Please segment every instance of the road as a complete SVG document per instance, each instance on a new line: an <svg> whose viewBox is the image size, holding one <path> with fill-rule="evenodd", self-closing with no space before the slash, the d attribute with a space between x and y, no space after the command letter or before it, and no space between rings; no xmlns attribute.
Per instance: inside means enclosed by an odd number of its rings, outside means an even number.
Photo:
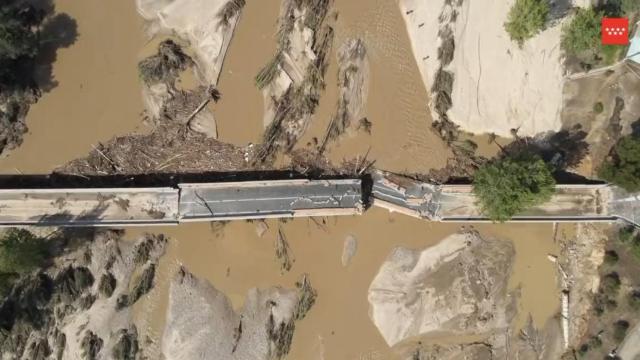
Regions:
<svg viewBox="0 0 640 360"><path fill-rule="evenodd" d="M357 180L292 180L197 184L180 184L181 199L180 204L180 221L198 221L204 219L238 219L274 217L317 216L355 214L360 212L362 205L361 181Z"/></svg>
<svg viewBox="0 0 640 360"><path fill-rule="evenodd" d="M0 224L5 226L20 225L73 225L77 226L100 225L109 225L126 223L140 225L162 223L176 223L178 219L178 190L171 188L127 188L123 189L46 189L24 190L0 190Z"/></svg>

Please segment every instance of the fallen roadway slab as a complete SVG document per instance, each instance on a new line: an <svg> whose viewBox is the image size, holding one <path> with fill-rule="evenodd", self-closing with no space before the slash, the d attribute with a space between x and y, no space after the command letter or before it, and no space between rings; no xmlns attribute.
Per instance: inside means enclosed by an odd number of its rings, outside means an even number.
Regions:
<svg viewBox="0 0 640 360"><path fill-rule="evenodd" d="M180 222L215 220L251 219L281 217L322 216L349 215L361 214L363 210L362 191L361 180L357 179L338 180L294 180L260 181L192 184L180 184Z"/></svg>
<svg viewBox="0 0 640 360"><path fill-rule="evenodd" d="M124 188L106 189L40 189L18 190L0 190L0 225L5 226L33 225L52 226L114 226L168 224L177 224L178 218L179 190L172 188Z"/></svg>

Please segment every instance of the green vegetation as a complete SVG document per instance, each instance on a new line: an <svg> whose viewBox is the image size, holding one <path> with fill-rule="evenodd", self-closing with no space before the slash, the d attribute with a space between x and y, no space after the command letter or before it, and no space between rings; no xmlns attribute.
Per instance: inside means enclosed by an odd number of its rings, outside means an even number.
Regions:
<svg viewBox="0 0 640 360"><path fill-rule="evenodd" d="M24 62L28 62L38 54L39 47L38 34L38 25L42 22L44 15L22 1L5 1L0 7L0 85L5 88L13 89L16 83L21 82L19 74Z"/></svg>
<svg viewBox="0 0 640 360"><path fill-rule="evenodd" d="M621 5L621 10L622 10L624 14L628 15L636 12L640 12L640 1L636 0L622 0L620 1Z"/></svg>
<svg viewBox="0 0 640 360"><path fill-rule="evenodd" d="M521 155L514 157L509 157L484 165L476 172L473 184L473 191L477 197L482 212L494 221L504 221L528 208L542 203L549 200L554 191L555 181L548 165L539 157L535 155Z"/></svg>
<svg viewBox="0 0 640 360"><path fill-rule="evenodd" d="M20 275L27 273L41 267L45 263L47 256L47 252L45 243L43 239L37 237L27 230L21 229L9 229L0 240L0 296L5 294L6 292Z"/></svg>
<svg viewBox="0 0 640 360"><path fill-rule="evenodd" d="M640 138L631 135L621 138L614 147L609 157L603 163L598 170L598 176L603 179L621 187L630 192L640 191Z"/></svg>
<svg viewBox="0 0 640 360"><path fill-rule="evenodd" d="M567 54L578 56L588 52L595 52L599 50L600 46L600 25L603 14L593 9L579 9L569 24L565 25L562 30L561 46Z"/></svg>
<svg viewBox="0 0 640 360"><path fill-rule="evenodd" d="M601 288L602 292L607 295L616 297L620 288L621 283L618 273L612 272L602 277Z"/></svg>
<svg viewBox="0 0 640 360"><path fill-rule="evenodd" d="M619 258L618 253L613 250L608 250L605 252L604 259L604 263L609 266L615 265L619 260Z"/></svg>
<svg viewBox="0 0 640 360"><path fill-rule="evenodd" d="M634 310L640 310L640 292L635 290L629 293L627 298L629 306Z"/></svg>
<svg viewBox="0 0 640 360"><path fill-rule="evenodd" d="M628 244L630 244L634 238L635 230L636 229L632 226L624 226L618 230L618 240L623 243Z"/></svg>
<svg viewBox="0 0 640 360"><path fill-rule="evenodd" d="M507 21L504 25L505 29L510 36L512 40L517 42L521 47L525 41L534 36L544 28L549 11L549 4L548 0L516 0L509 12Z"/></svg>
<svg viewBox="0 0 640 360"><path fill-rule="evenodd" d="M31 271L40 266L44 263L47 254L43 240L37 237L27 230L21 229L9 229L0 241L0 273L25 273Z"/></svg>
<svg viewBox="0 0 640 360"><path fill-rule="evenodd" d="M621 342L623 341L625 337L630 325L627 321L623 320L617 320L613 325L613 337L615 341Z"/></svg>
<svg viewBox="0 0 640 360"><path fill-rule="evenodd" d="M604 106L602 102L596 102L593 107L593 111L597 114L599 114L603 112L604 110Z"/></svg>

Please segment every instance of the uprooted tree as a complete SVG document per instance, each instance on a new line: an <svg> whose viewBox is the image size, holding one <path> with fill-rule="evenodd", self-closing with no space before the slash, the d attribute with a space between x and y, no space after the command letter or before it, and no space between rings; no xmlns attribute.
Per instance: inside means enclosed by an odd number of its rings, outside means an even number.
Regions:
<svg viewBox="0 0 640 360"><path fill-rule="evenodd" d="M517 42L519 46L523 45L525 41L533 37L544 28L549 12L549 4L548 0L516 0L509 12L507 21L504 25L505 29L510 36L512 40Z"/></svg>
<svg viewBox="0 0 640 360"><path fill-rule="evenodd" d="M618 142L612 149L611 153L604 161L598 170L598 176L605 180L621 187L630 192L635 192L640 191L640 137L631 135L621 138Z"/></svg>
<svg viewBox="0 0 640 360"><path fill-rule="evenodd" d="M473 191L478 199L478 204L483 214L495 221L504 221L528 208L542 203L549 200L554 191L555 182L550 168L538 155L522 154L512 157L507 157L484 165L476 172L473 184Z"/></svg>

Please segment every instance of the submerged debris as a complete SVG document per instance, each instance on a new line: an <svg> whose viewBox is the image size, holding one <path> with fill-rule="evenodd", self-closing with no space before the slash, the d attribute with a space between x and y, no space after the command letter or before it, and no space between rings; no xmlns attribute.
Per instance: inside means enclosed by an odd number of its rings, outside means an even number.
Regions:
<svg viewBox="0 0 640 360"><path fill-rule="evenodd" d="M256 76L256 85L265 91L265 95L273 101L268 106L273 117L264 134L263 143L253 155L252 164L262 164L272 162L279 149L290 153L300 136L304 133L319 102L320 92L325 87L324 78L328 63L327 58L332 46L334 35L333 28L324 22L331 2L327 0L288 0L283 3L283 7L279 21L278 40L278 49L275 56ZM313 34L309 40L306 34ZM280 82L282 76L287 81Z"/></svg>
<svg viewBox="0 0 640 360"><path fill-rule="evenodd" d="M351 126L353 121L361 117L368 94L369 65L367 58L367 52L363 40L359 39L348 39L340 48L338 52L338 62L339 66L338 77L339 97L336 112L332 118L318 152L322 153L325 149L329 140L334 140L346 131ZM370 133L371 128L371 124L365 117L364 130Z"/></svg>
<svg viewBox="0 0 640 360"><path fill-rule="evenodd" d="M304 274L301 281L295 283L298 290L298 302L296 308L295 315L295 319L299 320L303 319L315 303L317 296L317 292L311 285L307 275Z"/></svg>
<svg viewBox="0 0 640 360"><path fill-rule="evenodd" d="M212 169L218 171L244 171L247 167L243 150L231 144L224 143L197 133L188 131L182 124L167 124L158 126L149 134L117 137L105 144L99 144L87 157L74 160L55 171L61 174L101 175L116 174L190 173L208 172ZM101 153L108 157L108 162Z"/></svg>
<svg viewBox="0 0 640 360"><path fill-rule="evenodd" d="M276 257L280 262L281 271L285 272L290 270L292 266L292 261L290 257L290 248L287 240L283 230L280 226L277 233L275 246L276 250Z"/></svg>
<svg viewBox="0 0 640 360"><path fill-rule="evenodd" d="M220 19L220 23L225 26L229 26L232 18L236 17L240 12L246 4L246 0L231 0L226 2L220 11L219 10L218 16Z"/></svg>
<svg viewBox="0 0 640 360"><path fill-rule="evenodd" d="M157 54L146 58L139 62L138 67L140 76L145 83L149 85L161 82L165 82L169 84L173 84L181 72L194 64L193 60L189 56L184 53L179 45L169 39L164 41L159 44Z"/></svg>
<svg viewBox="0 0 640 360"><path fill-rule="evenodd" d="M104 342L101 338L91 331L87 331L84 336L81 343L82 353L84 359L91 360L96 360L98 357L98 355L102 349Z"/></svg>
<svg viewBox="0 0 640 360"><path fill-rule="evenodd" d="M114 360L135 360L139 349L138 339L138 335L136 327L133 324L130 329L120 329L117 333L119 337L116 343L113 347L112 352L112 356Z"/></svg>

